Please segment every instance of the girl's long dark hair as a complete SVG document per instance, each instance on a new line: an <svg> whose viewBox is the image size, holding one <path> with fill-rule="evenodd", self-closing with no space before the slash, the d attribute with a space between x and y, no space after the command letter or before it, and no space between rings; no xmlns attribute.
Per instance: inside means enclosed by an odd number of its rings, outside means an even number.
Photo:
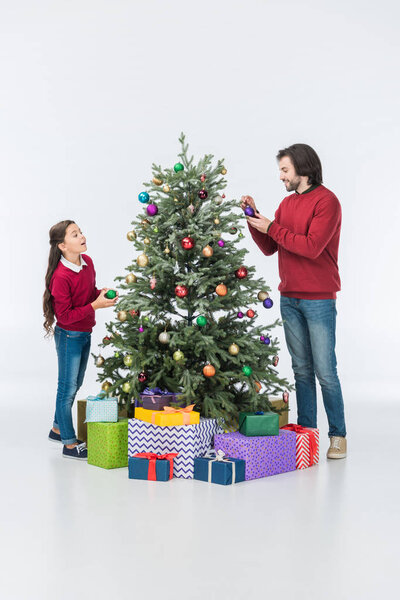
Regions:
<svg viewBox="0 0 400 600"><path fill-rule="evenodd" d="M53 326L55 314L51 300L51 295L49 287L51 279L61 257L62 253L57 245L64 242L67 227L75 222L71 220L64 220L52 226L49 232L49 238L50 248L47 272L45 278L45 291L43 297L43 315L45 318L43 325L46 332L45 337L52 335L54 333Z"/></svg>
<svg viewBox="0 0 400 600"><path fill-rule="evenodd" d="M285 156L288 156L291 160L298 176L308 176L308 183L314 185L319 185L323 183L322 174L322 167L321 162L317 154L313 148L306 144L298 143L290 146L279 151L276 157L278 161Z"/></svg>

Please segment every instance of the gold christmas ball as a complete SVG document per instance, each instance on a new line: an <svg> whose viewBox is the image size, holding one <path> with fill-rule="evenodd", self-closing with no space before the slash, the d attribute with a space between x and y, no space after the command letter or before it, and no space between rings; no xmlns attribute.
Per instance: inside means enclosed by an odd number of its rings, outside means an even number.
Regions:
<svg viewBox="0 0 400 600"><path fill-rule="evenodd" d="M135 232L132 230L127 233L127 239L130 241L134 241L136 238L137 237Z"/></svg>
<svg viewBox="0 0 400 600"><path fill-rule="evenodd" d="M226 168L222 168L221 170L221 174L224 175L226 175L227 171L227 170Z"/></svg>
<svg viewBox="0 0 400 600"><path fill-rule="evenodd" d="M128 312L127 314L126 310L120 310L117 316L118 318L121 322L126 321L128 317Z"/></svg>
<svg viewBox="0 0 400 600"><path fill-rule="evenodd" d="M132 273L130 273L126 276L125 280L127 284L129 284L136 283L137 279L136 275Z"/></svg>
<svg viewBox="0 0 400 600"><path fill-rule="evenodd" d="M231 355L237 355L239 352L239 346L236 344L234 343L230 345L228 350Z"/></svg>
<svg viewBox="0 0 400 600"><path fill-rule="evenodd" d="M177 202L175 203L179 202L179 199L175 197L174 200L174 202Z"/></svg>
<svg viewBox="0 0 400 600"><path fill-rule="evenodd" d="M144 253L138 256L137 261L138 266L142 267L146 267L149 263L149 259L147 255Z"/></svg>
<svg viewBox="0 0 400 600"><path fill-rule="evenodd" d="M97 358L95 363L97 367L101 367L104 364L105 360L100 354Z"/></svg>
<svg viewBox="0 0 400 600"><path fill-rule="evenodd" d="M163 190L165 193L169 193L170 191L170 186L167 184L163 186Z"/></svg>
<svg viewBox="0 0 400 600"><path fill-rule="evenodd" d="M109 390L110 389L112 384L108 381L105 381L102 385L101 387L103 391L105 391L107 394Z"/></svg>
<svg viewBox="0 0 400 600"><path fill-rule="evenodd" d="M147 236L146 239L145 237L143 241L144 243L144 244L148 245L150 244L150 240Z"/></svg>
<svg viewBox="0 0 400 600"><path fill-rule="evenodd" d="M214 224L218 225L220 224L220 220L219 218L215 218L214 220Z"/></svg>
<svg viewBox="0 0 400 600"><path fill-rule="evenodd" d="M122 385L122 389L124 393L130 393L131 389L131 384L128 382L126 382Z"/></svg>
<svg viewBox="0 0 400 600"><path fill-rule="evenodd" d="M165 254L169 254L170 253L170 249L168 247L166 248L165 248L164 252Z"/></svg>
<svg viewBox="0 0 400 600"><path fill-rule="evenodd" d="M261 301L263 301L268 298L269 298L269 296L268 292L264 291L259 291L258 295L258 299Z"/></svg>
<svg viewBox="0 0 400 600"><path fill-rule="evenodd" d="M150 225L150 221L147 219L143 219L141 222L141 224L143 228L144 229L145 229Z"/></svg>
<svg viewBox="0 0 400 600"><path fill-rule="evenodd" d="M133 359L132 355L128 355L130 354L126 355L125 356L123 360L125 366L130 367L131 367L133 363Z"/></svg>
<svg viewBox="0 0 400 600"><path fill-rule="evenodd" d="M211 257L213 254L213 248L209 245L208 245L203 248L202 253L204 257Z"/></svg>
<svg viewBox="0 0 400 600"><path fill-rule="evenodd" d="M173 359L178 362L184 358L184 355L182 351L178 350L176 351L175 351L173 355Z"/></svg>
<svg viewBox="0 0 400 600"><path fill-rule="evenodd" d="M156 177L152 177L154 178L152 180L155 185L159 186L163 184L163 180Z"/></svg>

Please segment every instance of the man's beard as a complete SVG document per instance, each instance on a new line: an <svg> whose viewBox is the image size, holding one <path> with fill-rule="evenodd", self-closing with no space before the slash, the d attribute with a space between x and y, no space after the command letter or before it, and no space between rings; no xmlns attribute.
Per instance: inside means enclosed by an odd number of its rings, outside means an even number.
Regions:
<svg viewBox="0 0 400 600"><path fill-rule="evenodd" d="M294 179L288 182L288 184L286 187L287 191L296 191L300 184L300 178L296 179Z"/></svg>

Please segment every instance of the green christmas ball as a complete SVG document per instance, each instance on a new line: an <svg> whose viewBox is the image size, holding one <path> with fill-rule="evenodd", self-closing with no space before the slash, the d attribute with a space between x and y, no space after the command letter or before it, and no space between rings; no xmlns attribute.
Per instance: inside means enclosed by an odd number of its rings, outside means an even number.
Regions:
<svg viewBox="0 0 400 600"><path fill-rule="evenodd" d="M244 238L244 234L243 233L239 233L238 237L240 238Z"/></svg>
<svg viewBox="0 0 400 600"><path fill-rule="evenodd" d="M184 358L184 355L182 351L178 350L176 351L175 351L173 355L173 359L178 362Z"/></svg>
<svg viewBox="0 0 400 600"><path fill-rule="evenodd" d="M118 351L117 350L114 354L115 358L119 358L120 355Z"/></svg>
<svg viewBox="0 0 400 600"><path fill-rule="evenodd" d="M179 162L174 165L174 171L177 173L184 170L184 165L181 163Z"/></svg>
<svg viewBox="0 0 400 600"><path fill-rule="evenodd" d="M159 229L158 231L158 227L154 227L153 230L155 233L158 233Z"/></svg>
<svg viewBox="0 0 400 600"><path fill-rule="evenodd" d="M243 366L242 370L243 372L246 376L250 376L251 375L253 371L251 367L249 366Z"/></svg>
<svg viewBox="0 0 400 600"><path fill-rule="evenodd" d="M200 315L196 320L197 325L201 327L205 326L207 324L207 320L205 316Z"/></svg>
<svg viewBox="0 0 400 600"><path fill-rule="evenodd" d="M131 384L128 382L126 382L122 385L122 389L124 393L130 393L131 389Z"/></svg>
<svg viewBox="0 0 400 600"><path fill-rule="evenodd" d="M126 355L123 360L125 366L130 367L131 367L133 363L133 359L132 355Z"/></svg>
<svg viewBox="0 0 400 600"><path fill-rule="evenodd" d="M116 291L111 289L106 292L105 297L109 299L114 299L116 296Z"/></svg>

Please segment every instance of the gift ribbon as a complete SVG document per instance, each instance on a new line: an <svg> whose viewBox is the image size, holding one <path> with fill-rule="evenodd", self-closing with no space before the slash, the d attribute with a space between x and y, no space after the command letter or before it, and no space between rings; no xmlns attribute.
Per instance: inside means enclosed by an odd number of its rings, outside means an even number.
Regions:
<svg viewBox="0 0 400 600"><path fill-rule="evenodd" d="M226 457L225 453L222 450L214 451L210 449L204 457L209 459L208 468L208 482L211 483L212 475L212 463L217 462L224 462L232 464L232 484L234 484L236 480L236 465L235 461L233 461Z"/></svg>
<svg viewBox="0 0 400 600"><path fill-rule="evenodd" d="M306 428L300 425L294 424L289 424L281 428L287 430L295 432L297 434L306 434L309 436L310 446L310 461L308 466L312 466L314 463L314 457L317 452L317 445L312 429Z"/></svg>
<svg viewBox="0 0 400 600"><path fill-rule="evenodd" d="M162 390L162 389L158 387L154 388L151 389L147 387L142 393L144 395L148 395L152 396L157 395L168 395L173 394L167 390Z"/></svg>
<svg viewBox="0 0 400 600"><path fill-rule="evenodd" d="M103 400L106 398L106 394L105 392L101 392L95 396L89 396L87 397L87 401L94 401Z"/></svg>
<svg viewBox="0 0 400 600"><path fill-rule="evenodd" d="M183 417L183 424L185 425L190 424L190 414L193 410L195 404L186 406L185 408L175 408L168 406L163 407L164 414L170 414L181 413ZM156 411L152 413L152 418L151 420L154 425L155 423L156 414L160 414L160 411Z"/></svg>
<svg viewBox="0 0 400 600"><path fill-rule="evenodd" d="M173 462L174 458L178 456L178 453L170 453L161 455L154 453L146 452L148 453L138 453L134 455L134 458L143 458L149 460L148 475L148 480L156 481L156 460L168 460L170 463L170 474L169 479L173 478Z"/></svg>

